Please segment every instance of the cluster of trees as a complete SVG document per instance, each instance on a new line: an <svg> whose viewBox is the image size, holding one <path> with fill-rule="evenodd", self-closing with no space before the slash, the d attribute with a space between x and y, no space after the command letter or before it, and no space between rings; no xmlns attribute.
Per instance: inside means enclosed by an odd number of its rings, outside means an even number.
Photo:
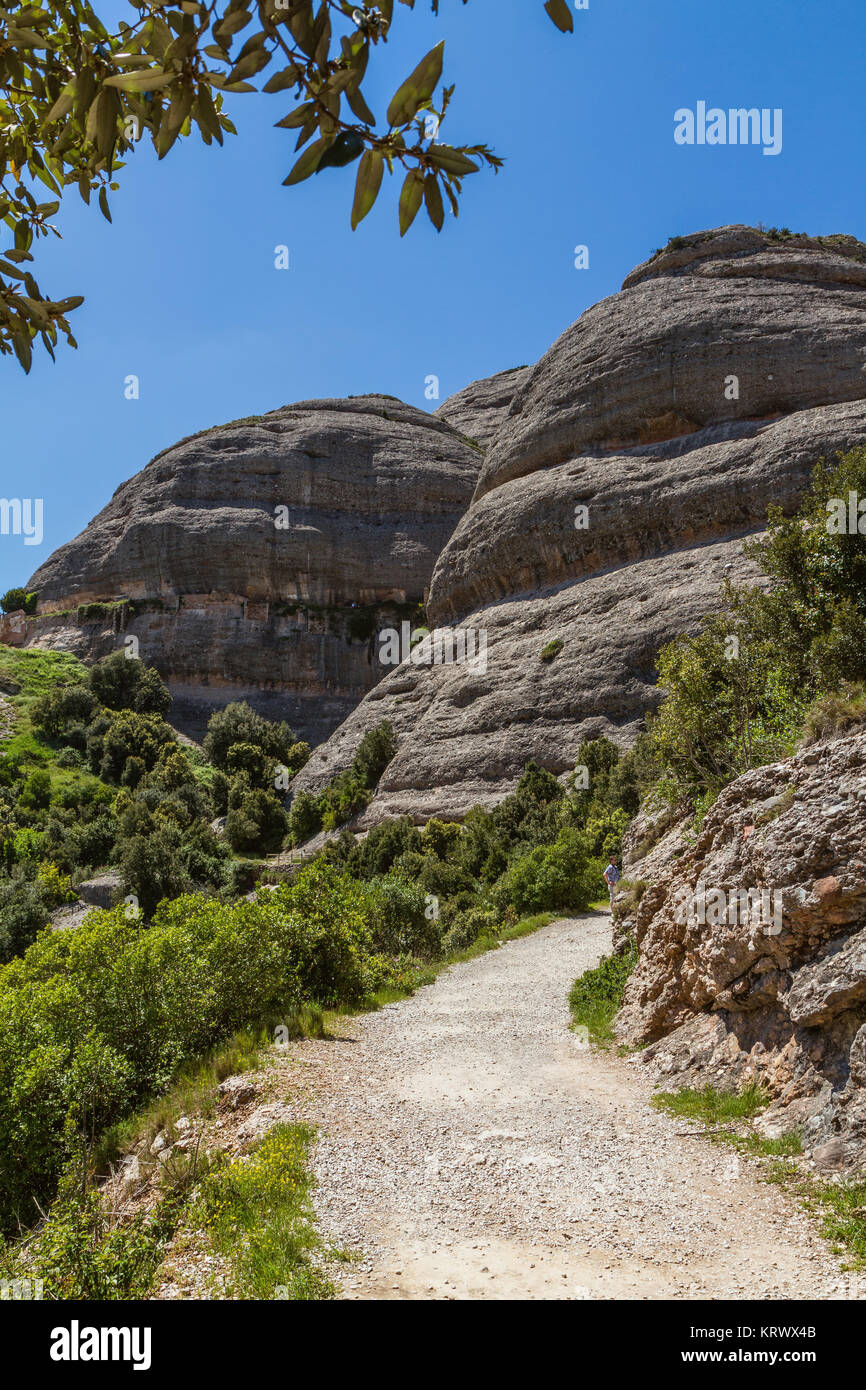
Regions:
<svg viewBox="0 0 866 1390"><path fill-rule="evenodd" d="M28 1226L52 1196L64 1166L73 1162L82 1169L82 1146L91 1146L108 1125L166 1086L178 1068L252 1022L280 1023L307 999L326 1004L355 1003L390 980L397 922L411 947L424 943L412 937L411 922L416 922L422 938L426 926L423 895L404 882L360 883L324 864L307 867L298 879L252 901L225 902L198 893L163 902L144 931L128 920L122 907L93 913L75 932L43 932L22 956L0 968L0 1232Z"/></svg>
<svg viewBox="0 0 866 1390"><path fill-rule="evenodd" d="M789 755L795 750L814 703L835 694L844 702L862 702L866 670L866 536L859 530L858 499L866 498L866 449L859 448L816 468L810 487L796 515L786 517L778 507L771 508L766 536L744 546L766 577L766 583L752 588L725 583L723 611L705 619L697 636L679 638L660 651L657 682L667 695L656 717L650 721L652 751L661 769L660 789L671 801L688 800L700 807L710 804L723 786L747 770ZM852 525L847 524L851 495L855 500ZM845 512L846 525L839 525L840 510Z"/></svg>
<svg viewBox="0 0 866 1390"><path fill-rule="evenodd" d="M284 795L292 778L308 759L310 751L308 743L296 741L287 723L271 723L242 702L233 702L211 717L204 743L204 753L216 770L211 780L211 791L216 814L226 816L225 835L234 850L264 852L279 849L285 837L289 822L283 807Z"/></svg>
<svg viewBox="0 0 866 1390"><path fill-rule="evenodd" d="M330 831L343 824L368 804L383 772L396 752L396 737L388 720L365 734L349 769L338 775L318 796L300 791L293 800L288 821L289 842L293 845L302 844L322 829Z"/></svg>
<svg viewBox="0 0 866 1390"><path fill-rule="evenodd" d="M115 869L147 918L161 901L195 889L228 895L241 884L244 870L231 851L262 854L281 846L288 825L282 790L310 753L307 744L297 742L287 726L262 719L245 704L232 704L212 717L203 753L180 743L166 719L171 697L156 671L119 651L91 668L82 679L53 686L31 707L30 718L41 743L0 761L0 959L7 960L28 946L56 906L73 897L72 884L103 868ZM225 814L225 835L215 833L210 822ZM69 771L72 776L53 779L52 768Z"/></svg>
<svg viewBox="0 0 866 1390"><path fill-rule="evenodd" d="M420 887L436 907L441 953L462 949L520 916L556 909L581 911L603 892L603 858L620 849L621 837L655 771L645 738L636 750L623 756L607 738L584 742L578 753L579 772L562 785L556 777L530 762L514 792L493 809L473 808L461 823L432 820L421 830L407 818L394 819L372 829L362 842L346 831L323 850L324 859L345 868L355 878L369 881L390 873Z"/></svg>
<svg viewBox="0 0 866 1390"><path fill-rule="evenodd" d="M34 591L28 593L23 587L12 587L0 599L0 609L4 614L23 610L28 614L35 614L38 601L38 593Z"/></svg>

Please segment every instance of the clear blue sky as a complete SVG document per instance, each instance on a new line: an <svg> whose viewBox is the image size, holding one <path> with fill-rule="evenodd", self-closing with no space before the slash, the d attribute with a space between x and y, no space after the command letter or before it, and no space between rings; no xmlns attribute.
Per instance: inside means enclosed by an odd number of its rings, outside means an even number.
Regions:
<svg viewBox="0 0 866 1390"><path fill-rule="evenodd" d="M51 550L80 531L116 488L161 449L196 430L307 398L384 391L426 408L424 378L438 374L443 398L478 377L537 358L588 305L617 290L627 272L671 236L730 222L784 226L817 234L845 231L866 239L866 97L862 69L866 16L863 0L590 0L590 10L575 14L575 35L559 35L536 0L444 0L438 21L419 0L415 14L398 5L392 36L366 94L381 120L390 94L435 41L446 38L446 79L458 86L442 138L454 143L483 139L508 160L503 170L466 179L463 212L438 235L422 218L401 242L396 229L396 185L385 185L373 212L354 235L348 221L355 170L327 171L292 190L280 186L293 161L294 134L272 126L290 108L285 96L236 96L230 108L240 135L208 150L194 137L178 144L160 166L144 140L122 174L111 226L70 192L58 220L65 239L40 243L39 279L44 292L87 296L72 318L80 349L59 348L56 366L40 356L27 378L9 357L0 360L3 435L0 495L45 498L45 540L40 548L0 535L0 590L25 581ZM698 103L784 109L784 143L777 158L750 147L679 147L673 142L674 110ZM572 249L581 242L590 247L590 269L575 270ZM290 246L291 270L274 270L275 245ZM140 376L141 399L124 400L124 377ZM129 12L113 0L111 14Z"/></svg>

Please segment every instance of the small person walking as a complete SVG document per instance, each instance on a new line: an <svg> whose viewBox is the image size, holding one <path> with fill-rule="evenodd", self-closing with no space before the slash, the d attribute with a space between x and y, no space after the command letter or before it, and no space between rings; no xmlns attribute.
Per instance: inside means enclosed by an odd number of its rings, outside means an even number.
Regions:
<svg viewBox="0 0 866 1390"><path fill-rule="evenodd" d="M612 905L617 882L621 876L620 872L617 866L617 857L611 854L608 865L603 875L608 886L611 905Z"/></svg>

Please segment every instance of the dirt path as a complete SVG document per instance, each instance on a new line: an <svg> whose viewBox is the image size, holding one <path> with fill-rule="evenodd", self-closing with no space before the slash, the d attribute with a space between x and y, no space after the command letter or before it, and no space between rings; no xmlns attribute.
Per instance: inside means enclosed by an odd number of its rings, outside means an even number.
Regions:
<svg viewBox="0 0 866 1390"><path fill-rule="evenodd" d="M651 1086L637 1061L583 1050L568 1029L567 994L571 981L609 949L609 916L599 913L560 922L449 971L411 999L347 1023L339 1041L306 1042L290 1048L290 1110L323 1127L315 1158L318 1220L324 1233L362 1257L340 1269L343 1294L349 1298L610 1298L865 1297L866 1279L843 1272L812 1223L781 1190L758 1181L755 1166L704 1139L682 1135L684 1124L649 1108Z"/></svg>

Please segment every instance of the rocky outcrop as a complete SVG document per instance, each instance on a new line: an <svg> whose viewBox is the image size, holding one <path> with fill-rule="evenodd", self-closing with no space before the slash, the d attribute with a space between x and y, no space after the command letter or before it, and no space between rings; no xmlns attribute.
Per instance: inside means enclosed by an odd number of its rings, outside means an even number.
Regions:
<svg viewBox="0 0 866 1390"><path fill-rule="evenodd" d="M773 1102L759 1123L768 1136L796 1130L819 1167L866 1166L866 731L809 747L791 759L746 773L721 793L692 843L682 842L643 894L634 917L639 963L630 979L616 1029L625 1042L652 1044L641 1056L668 1085L735 1087L757 1080L767 1086Z"/></svg>
<svg viewBox="0 0 866 1390"><path fill-rule="evenodd" d="M13 647L22 647L27 644L28 628L26 616L24 610L17 610L10 613L0 615L0 643Z"/></svg>
<svg viewBox="0 0 866 1390"><path fill-rule="evenodd" d="M515 395L528 379L532 368L522 366L498 373L491 377L476 381L446 400L434 413L443 418L457 430L486 449L504 421Z"/></svg>
<svg viewBox="0 0 866 1390"><path fill-rule="evenodd" d="M378 685L306 767L298 784L315 788L348 765L365 730L387 717L398 732L400 748L361 824L370 824L389 814L460 814L477 801L493 802L510 791L529 757L557 773L571 766L581 739L604 733L624 745L656 702L654 659L659 647L715 606L721 580L756 577L742 555L742 537L761 532L771 502L793 511L817 460L866 441L866 247L850 238L775 237L740 226L685 238L629 275L622 291L588 310L524 377L486 453L475 497L436 564L427 611L430 627L460 626L486 635L486 665L421 663L424 647Z"/></svg>
<svg viewBox="0 0 866 1390"><path fill-rule="evenodd" d="M94 659L134 638L141 657L157 666L175 696L171 721L199 733L213 707L244 697L268 715L287 719L301 736L316 742L332 730L382 674L374 634L419 613L435 561L472 495L482 453L446 423L389 397L367 397L304 402L198 434L167 450L117 490L111 501L78 538L58 549L29 581L39 593L39 618L30 625L30 642Z"/></svg>

